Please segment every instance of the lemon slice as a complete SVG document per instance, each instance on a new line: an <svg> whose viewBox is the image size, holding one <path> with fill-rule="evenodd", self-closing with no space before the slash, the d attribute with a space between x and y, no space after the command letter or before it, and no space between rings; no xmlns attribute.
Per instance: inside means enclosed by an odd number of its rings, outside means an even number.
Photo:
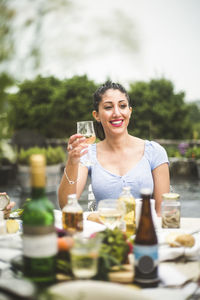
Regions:
<svg viewBox="0 0 200 300"><path fill-rule="evenodd" d="M19 229L19 224L16 220L8 219L10 220L6 220L6 223L7 233L16 233Z"/></svg>

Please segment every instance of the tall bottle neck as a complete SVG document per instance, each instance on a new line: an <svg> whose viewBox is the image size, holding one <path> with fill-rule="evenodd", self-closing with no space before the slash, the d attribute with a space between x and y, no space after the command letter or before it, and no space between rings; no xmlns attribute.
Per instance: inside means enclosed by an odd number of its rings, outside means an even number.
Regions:
<svg viewBox="0 0 200 300"><path fill-rule="evenodd" d="M32 155L31 158L30 163L31 161L31 185L32 189L31 192L33 198L36 198L44 196L45 194L46 175L45 170L45 159L43 156L39 155Z"/></svg>
<svg viewBox="0 0 200 300"><path fill-rule="evenodd" d="M31 193L32 199L35 199L45 196L45 188L43 187L32 187Z"/></svg>
<svg viewBox="0 0 200 300"><path fill-rule="evenodd" d="M142 201L142 211L141 213L145 215L151 215L149 216L153 215L151 213L151 205L150 203L151 201L149 196L143 196Z"/></svg>

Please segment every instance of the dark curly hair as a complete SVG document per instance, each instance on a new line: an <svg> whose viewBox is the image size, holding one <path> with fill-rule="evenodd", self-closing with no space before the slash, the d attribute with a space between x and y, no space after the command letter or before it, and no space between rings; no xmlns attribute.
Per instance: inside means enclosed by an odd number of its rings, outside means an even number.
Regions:
<svg viewBox="0 0 200 300"><path fill-rule="evenodd" d="M130 98L126 90L121 84L112 82L111 81L107 81L97 89L93 95L93 103L94 111L95 109L98 113L99 108L99 104L102 100L102 96L106 93L107 90L111 89L118 90L124 94L125 94L126 97L130 106L131 103ZM101 123L96 121L94 123L95 127L96 135L100 140L104 140L105 139L105 135L103 127Z"/></svg>

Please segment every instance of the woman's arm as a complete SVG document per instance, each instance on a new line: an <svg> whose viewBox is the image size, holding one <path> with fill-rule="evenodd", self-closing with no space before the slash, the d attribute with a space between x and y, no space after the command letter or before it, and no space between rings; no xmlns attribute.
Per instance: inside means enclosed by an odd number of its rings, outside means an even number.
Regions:
<svg viewBox="0 0 200 300"><path fill-rule="evenodd" d="M65 173L63 174L58 191L58 195L59 203L61 210L67 203L67 198L69 194L76 194L78 199L79 198L83 191L87 180L88 172L88 171L87 167L81 165L81 164L74 166L72 166L68 162L66 165L66 172L70 180L75 181L75 183L73 184L69 184L69 182L66 177Z"/></svg>
<svg viewBox="0 0 200 300"><path fill-rule="evenodd" d="M87 153L88 146L85 142L85 138L81 135L79 134L75 134L70 137L68 141L68 145L67 149L68 153L68 157L67 161L61 181L59 186L58 193L59 204L61 208L62 209L67 203L67 198L69 194L77 194L78 199L79 198L85 186L87 179L88 171L87 167L82 166L80 163L80 157Z"/></svg>
<svg viewBox="0 0 200 300"><path fill-rule="evenodd" d="M168 163L164 163L154 169L152 173L154 182L154 191L153 195L155 200L156 211L158 216L162 215L161 214L161 210L162 194L164 193L168 193L170 190L170 182L169 167Z"/></svg>

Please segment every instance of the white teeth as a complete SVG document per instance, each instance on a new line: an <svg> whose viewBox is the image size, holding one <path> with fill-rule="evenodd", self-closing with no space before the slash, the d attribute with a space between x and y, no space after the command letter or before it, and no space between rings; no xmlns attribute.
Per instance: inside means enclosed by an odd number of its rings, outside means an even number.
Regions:
<svg viewBox="0 0 200 300"><path fill-rule="evenodd" d="M119 124L123 121L113 121L110 123L115 124Z"/></svg>

